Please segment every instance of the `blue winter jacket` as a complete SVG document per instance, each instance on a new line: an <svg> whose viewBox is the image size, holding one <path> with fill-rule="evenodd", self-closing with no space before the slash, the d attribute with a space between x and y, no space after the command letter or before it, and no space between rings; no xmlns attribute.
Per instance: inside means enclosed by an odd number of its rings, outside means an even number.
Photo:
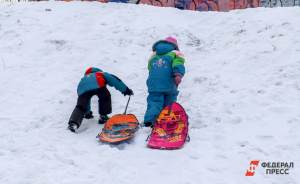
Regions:
<svg viewBox="0 0 300 184"><path fill-rule="evenodd" d="M169 92L167 93L177 92L177 87L174 80L174 76L180 74L178 75L184 76L185 72L184 62L184 58L180 52L175 50L175 46L171 43L162 40L154 44L153 48L154 54L149 60L148 65L149 75L147 81L148 92Z"/></svg>
<svg viewBox="0 0 300 184"><path fill-rule="evenodd" d="M78 96L79 96L88 91L89 91L103 87L107 86L105 85L107 84L112 87L113 87L121 92L125 92L127 87L119 78L114 75L110 74L111 73L103 72L101 69L92 67L86 70L84 77L82 77L79 83L77 88L77 92Z"/></svg>

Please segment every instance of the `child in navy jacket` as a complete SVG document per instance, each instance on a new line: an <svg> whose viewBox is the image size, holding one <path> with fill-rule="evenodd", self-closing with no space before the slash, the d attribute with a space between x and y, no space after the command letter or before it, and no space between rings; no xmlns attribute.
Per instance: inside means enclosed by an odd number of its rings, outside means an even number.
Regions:
<svg viewBox="0 0 300 184"><path fill-rule="evenodd" d="M108 119L107 113L109 115L112 111L111 101L111 97L110 93L106 87L107 83L110 86L114 87L118 90L124 95L133 95L133 91L129 88L116 76L106 72L103 72L100 68L90 67L86 71L83 77L80 81L78 85L77 90L78 97L76 106L72 113L68 123L68 129L73 132L80 127L83 119L84 118L88 119L93 118L93 115L90 107L90 103L91 99L94 95L98 95L99 115L100 113L99 123L101 124L105 123Z"/></svg>

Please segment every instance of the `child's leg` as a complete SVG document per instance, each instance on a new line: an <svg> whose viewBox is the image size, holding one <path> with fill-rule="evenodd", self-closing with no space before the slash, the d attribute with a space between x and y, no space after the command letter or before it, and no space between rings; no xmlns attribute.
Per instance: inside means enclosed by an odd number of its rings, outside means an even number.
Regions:
<svg viewBox="0 0 300 184"><path fill-rule="evenodd" d="M87 110L87 107L89 103L91 98L94 95L90 92L88 92L83 94L78 97L76 106L72 113L70 118L69 120L69 124L71 123L75 123L77 126L79 128L82 122L84 115Z"/></svg>
<svg viewBox="0 0 300 184"><path fill-rule="evenodd" d="M87 105L86 109L86 113L90 112L91 110L91 99L90 99Z"/></svg>
<svg viewBox="0 0 300 184"><path fill-rule="evenodd" d="M163 93L159 93L155 92L157 93L149 93L148 97L147 98L147 109L144 118L144 122L151 122L153 125L157 117L163 108L164 104L164 95Z"/></svg>
<svg viewBox="0 0 300 184"><path fill-rule="evenodd" d="M179 91L175 90L177 91L170 92L172 93L167 93L165 96L165 98L164 103L165 101L164 106L166 106L172 104L172 103L177 101L177 97L179 93Z"/></svg>
<svg viewBox="0 0 300 184"><path fill-rule="evenodd" d="M106 115L111 113L112 111L111 99L111 95L107 88L105 87L103 88L102 88L97 91L97 95L99 99L98 100L99 110L99 114L102 115Z"/></svg>

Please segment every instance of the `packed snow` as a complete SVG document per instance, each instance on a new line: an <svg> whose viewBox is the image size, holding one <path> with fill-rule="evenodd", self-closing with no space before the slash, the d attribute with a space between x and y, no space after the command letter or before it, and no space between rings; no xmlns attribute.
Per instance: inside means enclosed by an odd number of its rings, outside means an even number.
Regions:
<svg viewBox="0 0 300 184"><path fill-rule="evenodd" d="M0 4L0 183L5 184L147 184L248 184L261 183L284 184L299 184L300 161L300 8L262 8L239 10L228 12L207 12L183 11L172 8L160 8L144 5L89 2L41 2L39 3L4 3ZM94 66L119 76L135 93L129 105L128 112L135 114L141 123L146 107L147 88L145 83L147 76L147 61L151 53L151 46L156 41L170 35L177 37L181 51L185 54L187 71L180 87L178 102L182 104L189 116L191 141L179 150L156 150L147 148L145 140L150 133L150 128L141 128L131 142L113 146L99 142L96 137L103 125L97 124L97 118L84 121L77 134L72 133L66 129L69 117L76 103L77 96L76 92L77 84L87 67ZM249 166L250 161L257 159L261 161L294 162L294 168L290 169L289 175L267 175L262 167L257 167L254 177L246 177L245 173ZM113 88L109 88L112 94L113 111L111 115L123 112L128 98ZM96 96L92 101L92 109L96 116L98 111Z"/></svg>

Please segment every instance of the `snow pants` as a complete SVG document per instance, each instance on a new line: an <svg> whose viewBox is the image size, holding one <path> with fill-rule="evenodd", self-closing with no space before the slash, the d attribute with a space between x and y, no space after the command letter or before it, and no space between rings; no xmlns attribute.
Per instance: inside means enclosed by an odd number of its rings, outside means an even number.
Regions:
<svg viewBox="0 0 300 184"><path fill-rule="evenodd" d="M98 104L99 108L98 110L100 115L106 115L111 113L112 112L111 99L111 95L107 88L106 87L102 87L104 88L101 88L93 90L86 92L79 96L78 97L76 106L71 115L69 122L73 122L78 125L78 128L80 126L84 117L85 113L89 111L90 109L90 104L91 98L95 95L99 96L98 97Z"/></svg>
<svg viewBox="0 0 300 184"><path fill-rule="evenodd" d="M176 102L178 94L178 90L174 92L169 93L163 92L149 92L149 94L147 98L147 109L144 118L144 122L150 122L153 124L163 108L168 105L173 104L171 103Z"/></svg>

